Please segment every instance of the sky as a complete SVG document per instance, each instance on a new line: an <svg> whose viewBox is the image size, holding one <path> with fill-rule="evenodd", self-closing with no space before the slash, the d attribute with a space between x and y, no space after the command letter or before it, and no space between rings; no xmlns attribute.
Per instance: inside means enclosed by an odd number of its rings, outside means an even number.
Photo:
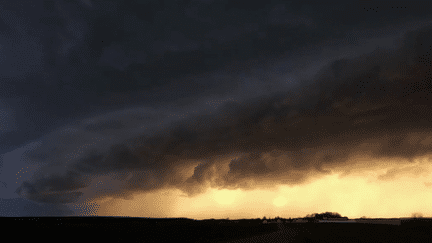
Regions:
<svg viewBox="0 0 432 243"><path fill-rule="evenodd" d="M0 1L0 216L18 217L31 216L80 216L183 217L195 219L227 219L274 217L303 217L311 213L335 212L348 217L408 217L415 213L432 218L432 179L430 158L432 151L431 76L432 28L431 4L427 1L338 1L154 0L105 1L84 0L31 1Z"/></svg>

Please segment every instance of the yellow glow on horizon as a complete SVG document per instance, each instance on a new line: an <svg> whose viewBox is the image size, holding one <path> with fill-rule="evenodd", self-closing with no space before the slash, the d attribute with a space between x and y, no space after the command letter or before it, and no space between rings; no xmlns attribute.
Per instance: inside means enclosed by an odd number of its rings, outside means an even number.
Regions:
<svg viewBox="0 0 432 243"><path fill-rule="evenodd" d="M273 200L273 204L277 206L277 207L281 207L285 205L287 202L286 198L282 196L280 196L278 197Z"/></svg>
<svg viewBox="0 0 432 243"><path fill-rule="evenodd" d="M350 218L355 218L364 216L389 218L394 217L409 217L415 212L420 212L425 217L432 217L432 186L428 186L432 181L431 174L418 174L415 170L427 171L428 164L423 162L424 168L420 167L409 170L409 166L401 167L405 174L398 174L395 178L386 180L379 180L378 177L388 170L377 170L354 174L341 177L341 173L327 175L306 184L293 186L281 185L277 186L277 190L268 190L260 189L248 191L208 188L206 192L191 198L183 197L184 193L179 190L162 190L158 192L135 194L133 200L114 199L97 202L101 208L97 215L119 215L141 217L182 217L198 219L221 218L237 219L242 218L282 217L286 218L293 217L303 217L309 214L329 211L339 213ZM415 163L412 168L421 164Z"/></svg>
<svg viewBox="0 0 432 243"><path fill-rule="evenodd" d="M238 195L239 194L238 191L224 189L222 190L218 190L213 192L213 197L217 203L224 205L229 205L233 203Z"/></svg>

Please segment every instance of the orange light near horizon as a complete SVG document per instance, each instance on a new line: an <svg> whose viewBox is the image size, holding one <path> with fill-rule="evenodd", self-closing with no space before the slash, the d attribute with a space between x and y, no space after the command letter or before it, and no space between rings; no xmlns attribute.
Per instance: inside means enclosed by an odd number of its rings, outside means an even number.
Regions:
<svg viewBox="0 0 432 243"><path fill-rule="evenodd" d="M285 197L281 196L278 197L273 200L273 204L278 207L282 207L282 206L286 205L287 201L287 199Z"/></svg>
<svg viewBox="0 0 432 243"><path fill-rule="evenodd" d="M222 190L218 190L213 192L213 196L212 196L217 203L223 205L230 205L235 202L239 194L238 191L224 189Z"/></svg>
<svg viewBox="0 0 432 243"><path fill-rule="evenodd" d="M203 193L191 198L184 197L184 193L177 189L164 190L150 193L137 193L132 200L112 199L104 202L100 200L95 202L102 208L97 215L109 216L162 217L182 217L198 219L207 219L211 218L220 219L260 218L264 217L271 218L278 216L284 218L304 217L308 214L327 212L335 212L350 218L359 218L363 216L374 218L390 218L409 217L414 213L420 213L425 217L432 217L432 188L428 187L426 182L432 182L430 173L418 173L417 170L428 171L431 167L425 162L418 162L405 166L391 167L360 172L342 176L343 172L330 174L301 185L290 186L286 185L279 185L273 190L259 189L247 191L209 188ZM396 170L396 168L402 171L394 177L384 180L377 179L388 178L382 174Z"/></svg>

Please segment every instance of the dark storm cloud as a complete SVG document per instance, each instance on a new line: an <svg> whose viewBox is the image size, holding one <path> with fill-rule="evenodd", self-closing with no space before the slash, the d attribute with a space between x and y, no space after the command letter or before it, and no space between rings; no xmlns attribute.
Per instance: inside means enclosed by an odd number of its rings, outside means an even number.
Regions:
<svg viewBox="0 0 432 243"><path fill-rule="evenodd" d="M95 132L110 129L119 129L125 126L120 122L112 121L103 121L96 124L90 124L86 126L86 130Z"/></svg>
<svg viewBox="0 0 432 243"><path fill-rule="evenodd" d="M332 2L320 3L276 1L234 1L230 0L216 1L136 1L94 1L90 0L62 1L23 1L2 1L0 9L0 46L1 80L0 97L5 105L13 106L17 117L2 132L1 149L22 145L45 134L50 130L70 122L99 113L135 106L173 102L185 97L190 98L224 93L238 85L239 79L223 79L216 83L202 82L192 85L179 85L178 80L189 82L188 77L218 70L231 65L233 61L244 62L251 59L258 59L264 62L282 56L286 57L303 48L339 38L351 31L386 27L429 16L428 8L418 2L411 2L408 8L396 11L390 7L398 2L379 2L379 12L365 11L373 3L361 2ZM348 41L354 45L359 37L351 36ZM4 111L10 116L13 111Z"/></svg>
<svg viewBox="0 0 432 243"><path fill-rule="evenodd" d="M71 216L76 214L66 206L59 204L43 204L37 203L31 200L19 198L7 199L0 198L0 216L9 217L20 217L43 216L47 216L51 217L60 216Z"/></svg>
<svg viewBox="0 0 432 243"><path fill-rule="evenodd" d="M414 157L427 150L428 143L419 126L420 135L414 138L414 127L398 132L402 125L409 126L411 120L425 127L428 121L422 98L427 98L427 82L418 80L406 81L411 74L417 77L429 75L422 66L429 63L427 45L419 45L419 40L427 42L428 32L409 36L398 54L384 51L392 48L390 38L425 23L430 14L424 3L410 2L406 9L393 10L391 6L397 2L380 2L374 12L368 2L345 2L224 1L98 1L88 0L66 1L22 1L0 2L0 107L2 119L0 149L5 152L21 147L3 156L1 175L8 187L0 188L2 197L13 197L15 192L34 201L57 205L82 199L107 195L129 198L134 191L149 191L164 188L179 188L190 195L202 192L209 186L255 188L276 183L297 184L330 172L328 168L338 169L356 151L357 145L377 158L384 156ZM382 49L371 57L352 62L351 58L374 50L378 46ZM360 142L369 136L381 138L368 147ZM391 124L386 131L378 129L384 124ZM40 206L39 214L49 209Z"/></svg>
<svg viewBox="0 0 432 243"><path fill-rule="evenodd" d="M153 123L146 123L149 129L138 128L142 119L136 117L137 112L118 114L80 121L73 126L83 138L94 132L89 124L102 124L109 121L104 139L107 143L86 150L67 162L54 159L40 167L33 177L21 184L17 191L31 200L42 202L77 202L81 194L87 197L111 196L129 199L133 192L145 192L166 188L179 188L190 197L202 193L209 187L250 189L280 184L294 185L303 183L337 171L350 173L350 167L357 164L364 168L371 168L382 160L392 160L402 165L420 156L428 155L432 145L430 132L432 117L430 111L431 80L429 75L431 60L428 53L432 50L432 28L428 26L407 34L400 43L400 50L378 49L372 53L354 58L346 58L328 63L310 79L300 81L301 85L277 92L245 97L240 100L226 100L216 109L205 109L195 105L184 109L185 117L179 119L169 118L170 110L153 111ZM61 158L67 150L53 144L59 156L50 153L50 158ZM27 153L28 158L36 158L42 149L41 147ZM390 170L381 179L397 176L397 170ZM365 162L357 162L354 158L366 158ZM104 186L96 181L104 176ZM111 143L108 136L116 137ZM56 141L57 131L51 141ZM62 168L52 168L53 164ZM161 120L154 117L166 117ZM85 147L93 145L87 142Z"/></svg>

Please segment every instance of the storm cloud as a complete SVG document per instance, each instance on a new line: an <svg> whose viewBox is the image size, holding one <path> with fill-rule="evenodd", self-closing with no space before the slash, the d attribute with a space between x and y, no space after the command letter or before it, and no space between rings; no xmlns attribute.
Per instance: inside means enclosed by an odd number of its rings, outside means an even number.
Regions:
<svg viewBox="0 0 432 243"><path fill-rule="evenodd" d="M65 0L24 1L1 1L0 13L0 208L17 207L1 211L0 215L111 215L120 207L126 215L169 216L182 213L199 217L221 205L219 216L228 217L225 206L251 216L235 200L252 205L261 204L258 210L286 210L279 205L273 208L270 197L312 199L311 190L325 191L326 195L315 196L316 200L329 196L328 203L321 207L344 207L333 200L339 192L350 200L355 199L346 215L360 214L361 207L376 200L375 210L393 210L380 199L393 195L381 193L387 183L395 183L407 175L417 178L423 191L430 188L431 180L418 178L429 174L429 153L432 140L430 132L431 28L430 10L424 2L311 2L220 0L117 1ZM351 176L368 172L374 176L376 185L354 180ZM287 202L291 213L306 210L307 202ZM319 189L307 187L323 178L332 185ZM295 190L273 195L282 184ZM127 203L148 205L128 212ZM249 196L260 189L265 200L256 204L257 195ZM405 202L413 211L422 211L421 207ZM163 199L166 191L182 194ZM121 207L107 206L112 197ZM415 194L410 190L403 193L403 199ZM360 204L361 197L375 197ZM336 175L345 181L337 183ZM351 190L343 189L349 183ZM306 192L296 191L299 186Z"/></svg>
<svg viewBox="0 0 432 243"><path fill-rule="evenodd" d="M182 107L184 115L171 118L170 109L151 110L139 109L76 122L69 133L59 130L53 133L53 141L59 141L68 136L74 136L76 145L82 144L80 153L66 161L63 157L72 152L68 150L71 143L47 142L51 147L41 146L25 154L29 159L38 160L42 156L44 161L32 178L23 182L16 191L29 199L37 202L66 203L77 202L80 197L115 197L131 199L133 193L175 188L183 191L188 198L203 193L208 187L249 190L259 188L271 188L275 185L295 185L304 183L334 172L352 173L356 170L366 170L375 166L373 161L387 161L394 165L408 165L416 158L429 155L432 146L431 119L430 53L432 49L432 28L428 26L406 33L396 50L378 49L369 54L355 58L335 60L324 66L311 79L298 81L302 84L286 90L235 100L226 100L215 108ZM100 143L79 141L90 134L101 135ZM153 120L144 126L139 116L153 111ZM383 178L397 175L396 169L390 171ZM101 185L96 182L105 177Z"/></svg>

